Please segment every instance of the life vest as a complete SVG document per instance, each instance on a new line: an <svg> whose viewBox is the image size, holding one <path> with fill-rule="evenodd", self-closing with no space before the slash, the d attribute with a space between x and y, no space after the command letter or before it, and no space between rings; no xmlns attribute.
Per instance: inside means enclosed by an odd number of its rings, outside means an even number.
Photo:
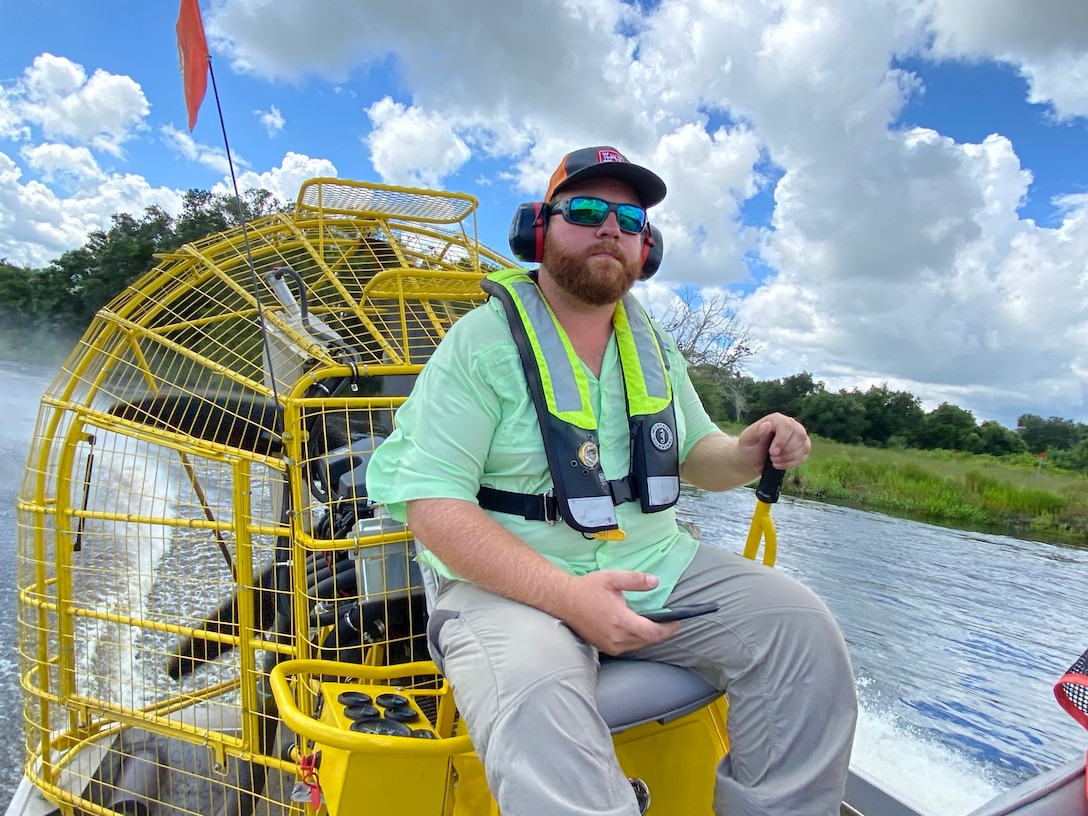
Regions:
<svg viewBox="0 0 1088 816"><path fill-rule="evenodd" d="M673 506L679 497L679 453L672 390L663 346L652 323L636 299L628 294L617 304L613 319L625 391L631 443L631 471L624 479L608 480L600 464L597 418L591 405L589 379L567 336L533 278L525 270L514 269L497 272L481 282L485 291L503 304L536 409L553 484L552 490L542 495L519 494L483 486L477 499L483 508L553 522L560 518L575 530L600 538L621 539L614 506L626 501L639 500L644 513L660 512Z"/></svg>

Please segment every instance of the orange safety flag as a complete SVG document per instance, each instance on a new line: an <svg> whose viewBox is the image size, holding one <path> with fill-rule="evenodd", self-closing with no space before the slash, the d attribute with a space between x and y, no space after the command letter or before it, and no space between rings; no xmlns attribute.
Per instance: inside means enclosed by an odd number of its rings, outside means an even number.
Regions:
<svg viewBox="0 0 1088 816"><path fill-rule="evenodd" d="M185 101L188 113L188 122L190 133L194 129L200 107L206 95L209 53L199 6L198 0L181 0L179 14L176 25L179 57L179 66L183 77Z"/></svg>

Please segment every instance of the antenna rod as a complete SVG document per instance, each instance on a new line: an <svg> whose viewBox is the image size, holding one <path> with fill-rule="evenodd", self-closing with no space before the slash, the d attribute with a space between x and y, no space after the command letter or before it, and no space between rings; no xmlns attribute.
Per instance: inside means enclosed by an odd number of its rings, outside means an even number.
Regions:
<svg viewBox="0 0 1088 816"><path fill-rule="evenodd" d="M271 348L264 318L264 313L260 289L260 284L253 261L248 229L248 223L240 194L216 82L211 55L208 53L207 60L210 78L229 168L239 222L241 227L246 260L249 269L265 357L268 363L269 378L275 405L279 406L278 388ZM284 431L282 424L282 418L277 410L274 414L276 425L275 432L281 435Z"/></svg>

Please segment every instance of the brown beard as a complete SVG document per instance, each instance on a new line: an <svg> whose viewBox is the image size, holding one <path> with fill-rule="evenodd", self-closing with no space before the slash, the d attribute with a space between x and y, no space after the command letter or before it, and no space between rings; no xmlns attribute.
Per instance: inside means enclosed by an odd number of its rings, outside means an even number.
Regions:
<svg viewBox="0 0 1088 816"><path fill-rule="evenodd" d="M566 252L554 243L546 241L541 264L559 287L575 298L589 305L600 306L616 303L630 290L641 274L641 265L625 257L621 249L616 244L602 243L591 246L580 254ZM601 252L609 252L616 256L616 260L591 256Z"/></svg>

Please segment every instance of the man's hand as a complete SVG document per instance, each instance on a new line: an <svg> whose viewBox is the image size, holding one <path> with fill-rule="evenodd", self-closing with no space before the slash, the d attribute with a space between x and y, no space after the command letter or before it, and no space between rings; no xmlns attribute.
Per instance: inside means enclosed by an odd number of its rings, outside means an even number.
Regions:
<svg viewBox="0 0 1088 816"><path fill-rule="evenodd" d="M721 432L707 434L696 443L681 466L681 476L685 481L708 490L719 491L728 490L760 477L769 454L774 466L783 470L800 465L806 460L811 449L811 442L805 429L798 421L776 412L760 419L743 430L739 436L733 437Z"/></svg>
<svg viewBox="0 0 1088 816"><path fill-rule="evenodd" d="M574 632L605 654L616 655L665 640L678 632L680 623L654 623L628 608L623 591L649 591L658 585L658 577L644 573L615 570L602 570L572 579L563 600L561 617Z"/></svg>
<svg viewBox="0 0 1088 816"><path fill-rule="evenodd" d="M737 457L753 471L760 474L768 455L776 468L783 470L798 466L806 460L811 450L811 441L803 425L795 419L775 412L755 422L743 430L737 440Z"/></svg>
<svg viewBox="0 0 1088 816"><path fill-rule="evenodd" d="M614 655L666 639L678 630L679 623L658 624L645 619L627 607L623 591L648 591L658 586L658 577L638 572L604 570L577 578L546 559L491 518L475 503L452 499L421 499L408 502L408 524L421 542L462 578L493 592L537 608L565 622L574 632L605 653Z"/></svg>

